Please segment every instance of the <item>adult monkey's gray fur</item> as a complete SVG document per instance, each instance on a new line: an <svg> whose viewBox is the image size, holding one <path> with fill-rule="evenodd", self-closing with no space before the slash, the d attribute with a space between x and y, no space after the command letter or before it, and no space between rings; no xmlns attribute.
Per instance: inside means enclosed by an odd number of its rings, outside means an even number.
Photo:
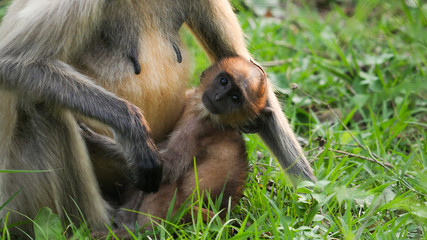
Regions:
<svg viewBox="0 0 427 240"><path fill-rule="evenodd" d="M178 119L185 101L184 94L189 74L189 56L179 41L178 31L185 22L213 61L223 57L239 55L249 59L242 32L228 0L14 0L0 26L0 169L15 170L52 170L44 173L0 173L0 204L4 203L15 193L19 192L0 214L0 218L4 218L9 210L8 224L27 219L20 214L33 218L40 207L49 206L64 219L66 212L74 221L80 217L79 208L90 227L98 228L108 221L108 207L101 196L84 142L78 131L77 118L104 132L113 131L115 137L127 155L131 179L140 189L151 192L157 189L161 172L155 147L151 139L146 119L155 140L163 139ZM268 103L274 110L268 120L271 124L259 133L290 175L315 180L312 171L301 150L273 92L270 88ZM28 224L20 226L22 230L31 233L32 226ZM105 176L97 177L102 185Z"/></svg>

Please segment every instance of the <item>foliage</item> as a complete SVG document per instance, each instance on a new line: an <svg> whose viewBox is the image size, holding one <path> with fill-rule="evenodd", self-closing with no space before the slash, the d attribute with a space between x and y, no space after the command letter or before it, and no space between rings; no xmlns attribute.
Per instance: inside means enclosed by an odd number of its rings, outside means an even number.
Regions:
<svg viewBox="0 0 427 240"><path fill-rule="evenodd" d="M427 43L427 4L415 0L387 1L373 0L345 1L280 1L234 0L239 19L247 36L248 46L254 57L267 68L270 80L276 85L286 113L305 147L309 159L312 163L318 182L314 184L303 182L294 190L288 182L270 154L256 136L250 135L245 136L250 157L250 174L243 198L234 210L228 210L226 219L215 217L205 224L201 219L201 213L197 213L193 224L182 225L176 218L155 227L155 232L143 232L139 238L226 239L285 239L302 238L325 239L426 239L427 224L427 143L426 139L427 117L426 51ZM191 44L190 51L194 57L194 83L202 70L210 63L187 32L182 32L183 39ZM212 200L211 209L216 213L215 204Z"/></svg>
<svg viewBox="0 0 427 240"><path fill-rule="evenodd" d="M1 19L4 15L6 11L6 6L11 2L8 0L1 0L0 3L0 21L1 23Z"/></svg>

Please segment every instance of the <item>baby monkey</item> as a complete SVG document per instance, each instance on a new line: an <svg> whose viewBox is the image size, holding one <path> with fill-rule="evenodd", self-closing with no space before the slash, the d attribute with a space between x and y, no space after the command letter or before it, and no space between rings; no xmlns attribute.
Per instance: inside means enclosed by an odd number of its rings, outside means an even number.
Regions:
<svg viewBox="0 0 427 240"><path fill-rule="evenodd" d="M196 187L195 166L197 170L198 185L200 192L208 191L212 199L216 199L222 194L221 209L227 208L230 198L233 206L241 197L247 176L248 162L245 144L241 132L256 132L262 122L263 117L271 111L266 107L268 83L266 75L262 68L252 61L247 60L240 57L230 57L221 60L204 71L201 75L200 86L186 91L186 104L181 117L168 139L158 145L163 161L163 179L158 193L146 194L134 189L125 191L122 195L123 203L118 204L119 207L140 211L163 219L167 217L168 208L176 191L173 214L180 208L193 193ZM113 141L96 134L82 126L91 154L105 155L106 165L111 161L116 167L125 159L120 157L120 149L117 149ZM137 215L119 210L115 217L115 221L126 222L133 225L135 220L142 226L149 222L149 218L141 214ZM183 219L188 221L190 216L186 215ZM219 215L224 217L225 211ZM204 212L209 215L209 211Z"/></svg>
<svg viewBox="0 0 427 240"><path fill-rule="evenodd" d="M186 92L186 104L184 111L173 132L167 141L159 145L161 154L164 160L163 182L175 182L193 163L193 158L196 157L198 165L211 159L216 164L229 157L224 155L235 151L234 147L240 146L243 141L240 132L255 132L261 115L269 111L265 108L267 97L267 79L263 70L253 62L239 57L234 57L223 59L203 72L200 77L201 81L199 86ZM239 139L235 144L223 144L224 140L229 139L229 133ZM213 165L211 170L217 169ZM212 149L212 145L217 146Z"/></svg>

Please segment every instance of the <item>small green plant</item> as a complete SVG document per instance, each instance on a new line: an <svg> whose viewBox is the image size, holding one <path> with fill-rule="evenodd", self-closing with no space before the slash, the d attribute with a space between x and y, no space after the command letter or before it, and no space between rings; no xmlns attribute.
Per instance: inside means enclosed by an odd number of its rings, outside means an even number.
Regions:
<svg viewBox="0 0 427 240"><path fill-rule="evenodd" d="M64 235L63 236L61 220L59 219L58 215L54 214L51 209L50 209L46 207L41 209L40 210L34 220L34 226L35 238L38 239L53 239L51 240L58 239L66 239Z"/></svg>

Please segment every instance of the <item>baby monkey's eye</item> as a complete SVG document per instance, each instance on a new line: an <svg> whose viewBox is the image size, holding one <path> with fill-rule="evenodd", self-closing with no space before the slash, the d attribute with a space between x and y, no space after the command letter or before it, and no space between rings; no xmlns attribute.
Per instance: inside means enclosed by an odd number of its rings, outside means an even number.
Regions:
<svg viewBox="0 0 427 240"><path fill-rule="evenodd" d="M240 96L235 94L234 93L231 97L232 101L235 103L239 103L240 101Z"/></svg>
<svg viewBox="0 0 427 240"><path fill-rule="evenodd" d="M224 86L228 84L228 80L226 78L222 78L220 79L220 83L223 87Z"/></svg>

